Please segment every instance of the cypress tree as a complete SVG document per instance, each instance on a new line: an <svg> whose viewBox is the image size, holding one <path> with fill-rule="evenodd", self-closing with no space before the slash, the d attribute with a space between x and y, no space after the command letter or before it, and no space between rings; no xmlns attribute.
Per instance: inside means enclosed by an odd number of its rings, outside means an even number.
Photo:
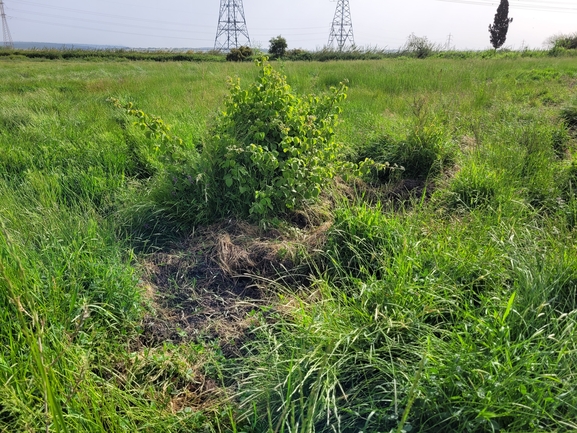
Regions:
<svg viewBox="0 0 577 433"><path fill-rule="evenodd" d="M508 0L501 0L494 18L494 23L491 25L489 25L490 41L493 47L496 49L500 48L505 42L508 29L509 25L513 20L513 18L508 18L509 6Z"/></svg>

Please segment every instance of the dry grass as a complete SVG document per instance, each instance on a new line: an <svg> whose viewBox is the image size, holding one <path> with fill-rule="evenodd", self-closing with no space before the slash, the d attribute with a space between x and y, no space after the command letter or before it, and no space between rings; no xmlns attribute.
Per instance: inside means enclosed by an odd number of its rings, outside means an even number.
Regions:
<svg viewBox="0 0 577 433"><path fill-rule="evenodd" d="M303 257L309 258L322 247L331 222L283 233L278 230L265 230L245 222L231 220L212 225L200 230L166 250L143 256L140 265L143 270L142 285L151 308L142 323L143 332L136 346L153 348L166 343L176 343L207 340L218 341L225 354L237 355L255 321L252 313L265 305L273 308L278 302L276 295L270 288L275 281L292 284L295 289L307 284L310 263L305 263ZM283 311L287 306L279 306Z"/></svg>

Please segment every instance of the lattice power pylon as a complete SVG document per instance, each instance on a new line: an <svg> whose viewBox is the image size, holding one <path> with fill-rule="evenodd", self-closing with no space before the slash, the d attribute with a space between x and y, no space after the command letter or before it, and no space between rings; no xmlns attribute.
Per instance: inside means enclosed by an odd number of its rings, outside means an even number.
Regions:
<svg viewBox="0 0 577 433"><path fill-rule="evenodd" d="M3 46L9 48L14 48L13 43L13 41L9 30L5 12L4 7L3 0L0 0L0 14L2 22L3 36Z"/></svg>
<svg viewBox="0 0 577 433"><path fill-rule="evenodd" d="M229 50L243 45L250 46L250 40L246 23L242 0L221 0L220 7L219 21L215 41L215 50Z"/></svg>
<svg viewBox="0 0 577 433"><path fill-rule="evenodd" d="M348 47L355 46L354 42L353 29L349 4L349 0L338 0L329 38L328 45L330 48L336 41L337 49L340 51Z"/></svg>

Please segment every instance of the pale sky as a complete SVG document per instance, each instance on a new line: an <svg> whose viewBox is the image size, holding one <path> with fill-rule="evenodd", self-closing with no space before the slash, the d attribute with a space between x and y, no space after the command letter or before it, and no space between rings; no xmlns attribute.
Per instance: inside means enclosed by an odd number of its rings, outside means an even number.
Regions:
<svg viewBox="0 0 577 433"><path fill-rule="evenodd" d="M220 0L96 0L3 0L10 32L14 41L110 45L134 47L181 48L213 47L218 23ZM492 23L499 0L349 0L356 46L396 49L403 45L410 34L425 36L433 43L445 45L450 37L452 47L458 49L490 49L488 26ZM337 2L328 0L242 0L249 34L253 46L267 49L271 38L280 35L286 38L289 48L319 49L326 45ZM543 42L553 34L577 32L577 0L542 1L536 0L510 0L509 16L515 18L509 29L505 46L516 50L523 47L543 48Z"/></svg>

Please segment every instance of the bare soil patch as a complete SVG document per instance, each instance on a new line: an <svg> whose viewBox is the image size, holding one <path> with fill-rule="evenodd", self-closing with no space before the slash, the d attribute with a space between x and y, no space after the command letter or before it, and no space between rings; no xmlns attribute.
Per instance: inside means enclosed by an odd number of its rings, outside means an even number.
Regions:
<svg viewBox="0 0 577 433"><path fill-rule="evenodd" d="M142 324L143 330L138 343L145 347L154 347L167 342L175 344L188 341L218 341L225 355L236 356L249 328L256 323L251 313L258 311L264 305L274 304L273 294L264 287L280 281L287 285L294 284L296 288L309 276L305 264L299 262L299 250L318 248L329 225L303 230L296 229L290 236L275 230L266 231L245 222L231 220L203 228L165 250L141 257L141 265L144 270L142 285L152 306L151 312L145 317ZM296 216L304 220L305 216Z"/></svg>

